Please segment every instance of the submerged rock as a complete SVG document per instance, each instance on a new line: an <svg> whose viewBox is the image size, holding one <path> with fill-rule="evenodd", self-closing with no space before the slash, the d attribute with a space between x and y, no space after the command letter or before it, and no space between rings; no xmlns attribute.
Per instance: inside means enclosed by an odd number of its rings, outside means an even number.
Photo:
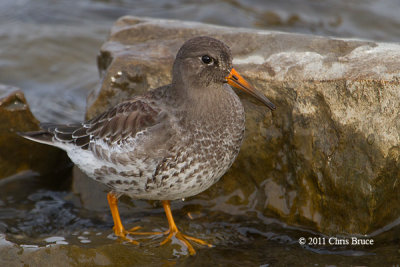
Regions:
<svg viewBox="0 0 400 267"><path fill-rule="evenodd" d="M30 141L18 136L17 132L33 131L39 129L39 122L33 115L30 110L23 93L17 88L0 84L0 179L6 177L10 176L22 171L31 170L43 174L47 174L55 169L67 166L69 161L65 153L58 149Z"/></svg>
<svg viewBox="0 0 400 267"><path fill-rule="evenodd" d="M275 32L220 27L197 23L130 17L123 17L115 23L108 41L102 46L98 59L98 65L103 81L101 86L88 97L87 118L89 118L134 95L170 82L172 63L178 49L185 40L198 35L206 35L220 39L231 47L236 69L276 104L278 110L271 112L251 97L240 94L246 109L246 137L238 158L228 173L215 185L195 198L209 199L213 210L249 216L271 216L293 225L301 225L326 233L353 233L366 234L384 226L400 216L400 186L398 180L400 176L400 45L356 40L348 40Z"/></svg>

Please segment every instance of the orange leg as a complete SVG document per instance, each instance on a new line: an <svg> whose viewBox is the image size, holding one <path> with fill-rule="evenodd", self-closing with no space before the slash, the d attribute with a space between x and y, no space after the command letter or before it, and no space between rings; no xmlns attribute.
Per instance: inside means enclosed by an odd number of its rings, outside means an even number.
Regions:
<svg viewBox="0 0 400 267"><path fill-rule="evenodd" d="M133 235L155 235L162 234L162 232L134 232L142 227L138 226L134 227L133 228L127 231L123 226L120 217L117 204L118 204L118 198L112 193L107 193L107 198L111 212L113 218L114 224L113 230L114 230L115 235L123 239L124 240L137 245L140 243L138 242L130 239L126 237L128 234Z"/></svg>
<svg viewBox="0 0 400 267"><path fill-rule="evenodd" d="M170 205L170 201L167 200L162 202L168 221L169 225L169 230L164 234L168 234L164 241L162 241L160 245L163 245L170 241L173 236L174 236L179 240L187 247L190 254L190 255L194 255L196 254L195 250L188 240L190 240L209 247L212 247L212 245L200 239L189 236L181 233L178 229L174 221L171 211Z"/></svg>

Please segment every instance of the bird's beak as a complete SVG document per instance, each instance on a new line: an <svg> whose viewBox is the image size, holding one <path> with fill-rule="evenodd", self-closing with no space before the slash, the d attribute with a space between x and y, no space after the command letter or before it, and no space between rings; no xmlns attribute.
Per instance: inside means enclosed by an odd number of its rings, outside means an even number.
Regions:
<svg viewBox="0 0 400 267"><path fill-rule="evenodd" d="M228 83L228 84L245 92L248 93L256 98L266 105L266 106L272 110L276 109L275 105L266 97L261 92L257 90L241 76L239 74L233 67L230 73L226 78Z"/></svg>

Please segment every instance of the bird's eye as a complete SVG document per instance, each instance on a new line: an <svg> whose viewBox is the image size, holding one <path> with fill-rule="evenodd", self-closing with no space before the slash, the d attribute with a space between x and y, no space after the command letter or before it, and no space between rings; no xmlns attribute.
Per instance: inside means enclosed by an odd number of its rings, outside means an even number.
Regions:
<svg viewBox="0 0 400 267"><path fill-rule="evenodd" d="M201 58L202 62L206 64L210 64L213 63L213 58L211 58L211 57L207 55L203 55Z"/></svg>

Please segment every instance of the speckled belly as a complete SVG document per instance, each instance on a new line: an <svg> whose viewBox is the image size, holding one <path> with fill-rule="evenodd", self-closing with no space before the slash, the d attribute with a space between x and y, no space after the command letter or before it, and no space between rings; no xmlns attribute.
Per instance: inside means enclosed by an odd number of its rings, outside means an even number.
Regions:
<svg viewBox="0 0 400 267"><path fill-rule="evenodd" d="M156 199L168 199L172 200L191 196L195 195L205 190L218 181L225 172L227 171L234 161L239 151L241 140L236 140L230 144L221 145L217 145L215 143L208 146L194 144L194 145L178 152L177 156L174 161L167 162L161 167L162 171L157 175L155 183L151 183L148 185L151 189L152 193Z"/></svg>
<svg viewBox="0 0 400 267"><path fill-rule="evenodd" d="M92 178L110 187L114 192L128 195L133 198L159 200L171 200L183 198L195 195L205 190L218 181L221 177L231 166L239 152L244 134L244 110L235 94L233 101L232 110L222 117L217 118L218 114L214 117L216 121L201 122L197 121L183 127L174 138L172 148L165 155L154 153L150 155L145 151L140 154L124 150L119 152L105 147L103 152L99 147L87 153L87 157L82 153L78 153L75 157L72 152L67 152L75 163Z"/></svg>
<svg viewBox="0 0 400 267"><path fill-rule="evenodd" d="M125 194L133 198L160 200L171 200L183 198L195 195L205 190L218 181L221 177L231 166L239 152L243 136L244 131L239 129L233 133L226 130L219 134L199 132L198 130L195 135L188 137L173 148L169 156L159 161L150 158L145 159L132 156L132 161L125 165L119 164L115 165L108 161L98 165L95 169L89 167L87 158L82 165L77 163L79 167L85 171L88 175L98 181L107 185L115 192Z"/></svg>

